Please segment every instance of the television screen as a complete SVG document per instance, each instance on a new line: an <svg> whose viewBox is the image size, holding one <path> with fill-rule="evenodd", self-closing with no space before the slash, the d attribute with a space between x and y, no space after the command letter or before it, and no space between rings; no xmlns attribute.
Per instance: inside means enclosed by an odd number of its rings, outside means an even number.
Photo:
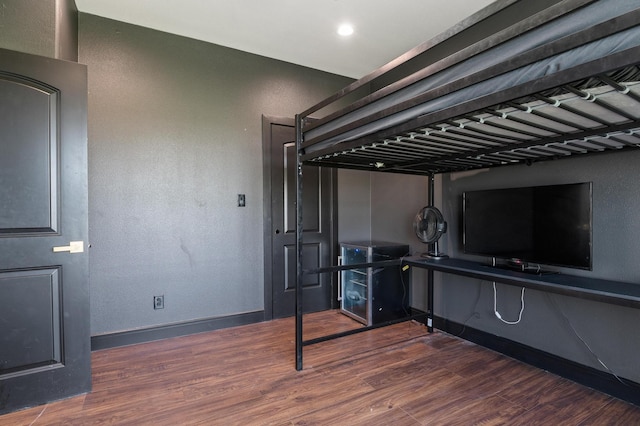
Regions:
<svg viewBox="0 0 640 426"><path fill-rule="evenodd" d="M585 183L472 191L463 193L463 244L465 253L525 262L585 269L592 269L592 182Z"/></svg>

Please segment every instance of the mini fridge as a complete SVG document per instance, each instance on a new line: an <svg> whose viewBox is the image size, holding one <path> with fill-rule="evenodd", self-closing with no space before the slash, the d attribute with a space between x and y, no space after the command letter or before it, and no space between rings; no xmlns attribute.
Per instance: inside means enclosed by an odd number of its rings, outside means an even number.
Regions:
<svg viewBox="0 0 640 426"><path fill-rule="evenodd" d="M342 313L366 325L372 325L392 320L404 318L410 315L411 292L410 273L408 269L402 270L401 266L389 266L385 267L369 267L340 271L340 304ZM410 247L406 245L377 241L340 243L340 264L349 265L396 259L409 255Z"/></svg>

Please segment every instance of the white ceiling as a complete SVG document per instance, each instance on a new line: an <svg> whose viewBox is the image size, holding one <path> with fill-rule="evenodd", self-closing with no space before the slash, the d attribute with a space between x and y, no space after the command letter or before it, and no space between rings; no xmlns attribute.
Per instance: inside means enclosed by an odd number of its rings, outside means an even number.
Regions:
<svg viewBox="0 0 640 426"><path fill-rule="evenodd" d="M353 78L361 77L443 31L492 2L494 0L76 0L77 8L83 12L209 42ZM349 21L355 28L355 33L349 38L340 37L336 32L338 25Z"/></svg>

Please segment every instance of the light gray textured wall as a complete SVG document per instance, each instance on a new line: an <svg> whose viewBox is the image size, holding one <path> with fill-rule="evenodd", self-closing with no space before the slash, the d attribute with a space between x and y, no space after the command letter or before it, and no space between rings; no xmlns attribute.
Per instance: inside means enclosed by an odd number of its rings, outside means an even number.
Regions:
<svg viewBox="0 0 640 426"><path fill-rule="evenodd" d="M54 1L32 0L7 0L2 2L2 12L0 16L0 47L11 50L43 56L55 57L55 5Z"/></svg>
<svg viewBox="0 0 640 426"><path fill-rule="evenodd" d="M263 231L261 114L291 117L350 83L349 79L242 52L94 16L80 14L80 62L89 65L89 142L90 238L92 335L264 310L263 259ZM165 295L165 310L152 310L153 295ZM246 194L247 208L236 207L238 193Z"/></svg>
<svg viewBox="0 0 640 426"><path fill-rule="evenodd" d="M339 242L345 242L371 239L411 245L412 252L420 252L425 250L424 246L418 240L413 231L413 220L415 215L427 202L428 179L426 177L387 173L382 173L348 170L339 170L339 186L338 190L339 212Z"/></svg>
<svg viewBox="0 0 640 426"><path fill-rule="evenodd" d="M78 44L77 39L77 9L73 0L5 0L0 3L0 48L8 49L36 55L73 61L77 61Z"/></svg>
<svg viewBox="0 0 640 426"><path fill-rule="evenodd" d="M417 212L428 203L428 177L387 173L372 173L372 206L371 210L372 222L372 239L410 244L412 252L425 252L425 247L417 238L413 229L413 221Z"/></svg>
<svg viewBox="0 0 640 426"><path fill-rule="evenodd" d="M451 225L447 235L445 249L456 257L489 262L486 258L463 255L461 238L462 191L491 188L554 184L593 181L593 271L559 269L569 274L630 282L640 284L640 224L637 218L640 207L639 171L640 152L634 151L535 164L531 166L516 166L441 176L441 191L443 212ZM493 292L491 283L444 274L439 276L435 299L435 314L456 322L522 343L601 370L604 368L571 329L569 322L603 362L617 375L640 383L640 336L636 330L640 320L640 310L529 290L525 294L525 308L521 324L510 326L501 323L493 314ZM498 284L498 296L499 310L504 319L517 320L520 305L520 289Z"/></svg>
<svg viewBox="0 0 640 426"><path fill-rule="evenodd" d="M427 195L428 181L426 177L386 173L381 173L347 170L339 170L338 186L339 218L339 241L343 242L369 240L368 239L401 243L410 245L412 252L419 253L425 251L425 247L419 242L413 230L413 220L416 213L427 204ZM424 271L416 269L413 273L413 297L412 306L422 310L426 309L425 286L426 275Z"/></svg>
<svg viewBox="0 0 640 426"><path fill-rule="evenodd" d="M338 242L362 241L371 239L371 177L372 173L364 171L354 170L342 169L338 171Z"/></svg>
<svg viewBox="0 0 640 426"><path fill-rule="evenodd" d="M426 250L426 246L418 240L413 229L414 218L418 211L428 203L428 177L420 176L373 172L372 177L372 207L371 211L372 221L372 238L378 240L396 242L410 245L412 254L418 255ZM412 273L412 307L426 311L426 270L414 269Z"/></svg>

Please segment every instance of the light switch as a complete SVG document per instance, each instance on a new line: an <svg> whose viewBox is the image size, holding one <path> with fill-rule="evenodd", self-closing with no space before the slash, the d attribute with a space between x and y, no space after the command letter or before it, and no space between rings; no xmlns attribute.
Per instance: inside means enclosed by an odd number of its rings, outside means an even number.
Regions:
<svg viewBox="0 0 640 426"><path fill-rule="evenodd" d="M238 207L245 207L246 205L245 198L245 194L238 194Z"/></svg>

